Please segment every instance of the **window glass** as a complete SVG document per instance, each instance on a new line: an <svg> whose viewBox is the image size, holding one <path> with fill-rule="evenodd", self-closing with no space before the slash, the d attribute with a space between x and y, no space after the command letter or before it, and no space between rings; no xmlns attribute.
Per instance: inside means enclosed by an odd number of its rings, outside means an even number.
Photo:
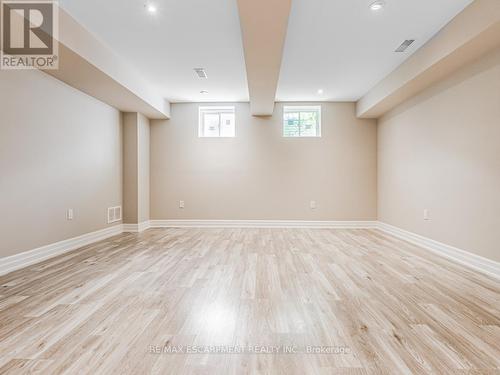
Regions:
<svg viewBox="0 0 500 375"><path fill-rule="evenodd" d="M199 137L235 137L235 111L234 107L214 107L199 107Z"/></svg>
<svg viewBox="0 0 500 375"><path fill-rule="evenodd" d="M283 137L321 137L321 106L284 106L283 113Z"/></svg>

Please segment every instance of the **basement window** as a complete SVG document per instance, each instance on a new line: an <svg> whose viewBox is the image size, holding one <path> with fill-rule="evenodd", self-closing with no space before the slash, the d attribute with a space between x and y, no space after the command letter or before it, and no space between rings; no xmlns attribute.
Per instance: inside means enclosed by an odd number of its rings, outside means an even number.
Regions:
<svg viewBox="0 0 500 375"><path fill-rule="evenodd" d="M235 106L226 106L222 107L218 106L207 106L205 107L199 107L199 137L235 137Z"/></svg>
<svg viewBox="0 0 500 375"><path fill-rule="evenodd" d="M321 137L321 106L283 106L283 137Z"/></svg>

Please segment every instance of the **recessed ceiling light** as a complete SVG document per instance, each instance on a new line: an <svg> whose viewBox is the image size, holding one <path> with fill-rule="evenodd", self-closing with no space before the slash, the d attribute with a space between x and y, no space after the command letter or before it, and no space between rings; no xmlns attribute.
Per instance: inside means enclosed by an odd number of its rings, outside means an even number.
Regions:
<svg viewBox="0 0 500 375"><path fill-rule="evenodd" d="M157 12L157 8L154 4L150 3L148 4L146 4L145 7L146 8L148 12L153 14Z"/></svg>
<svg viewBox="0 0 500 375"><path fill-rule="evenodd" d="M320 89L316 92L320 95L322 95L324 93L323 89Z"/></svg>
<svg viewBox="0 0 500 375"><path fill-rule="evenodd" d="M370 9L374 11L378 11L383 9L385 5L385 1L382 0L378 0L370 4Z"/></svg>
<svg viewBox="0 0 500 375"><path fill-rule="evenodd" d="M208 94L208 91L204 90L202 90L201 89L200 94Z"/></svg>

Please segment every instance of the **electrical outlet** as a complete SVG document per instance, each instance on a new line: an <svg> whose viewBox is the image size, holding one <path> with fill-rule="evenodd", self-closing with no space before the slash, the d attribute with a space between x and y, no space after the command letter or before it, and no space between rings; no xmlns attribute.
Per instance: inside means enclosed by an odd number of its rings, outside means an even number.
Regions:
<svg viewBox="0 0 500 375"><path fill-rule="evenodd" d="M72 210L71 208L67 210L66 215L67 220L73 220L74 216L73 208Z"/></svg>
<svg viewBox="0 0 500 375"><path fill-rule="evenodd" d="M313 210L317 208L316 201L310 201L310 209L314 209Z"/></svg>
<svg viewBox="0 0 500 375"><path fill-rule="evenodd" d="M428 209L424 209L423 214L423 219L427 221L430 220L429 211Z"/></svg>
<svg viewBox="0 0 500 375"><path fill-rule="evenodd" d="M181 200L180 202L179 200L179 207L180 209L184 209L185 207L185 202Z"/></svg>

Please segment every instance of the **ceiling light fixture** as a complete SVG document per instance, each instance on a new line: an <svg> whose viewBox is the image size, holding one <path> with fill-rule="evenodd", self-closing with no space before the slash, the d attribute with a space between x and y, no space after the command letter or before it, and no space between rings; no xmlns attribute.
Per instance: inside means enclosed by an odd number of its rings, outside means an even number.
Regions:
<svg viewBox="0 0 500 375"><path fill-rule="evenodd" d="M385 5L385 1L381 0L378 0L371 3L370 8L373 11L378 11L383 9Z"/></svg>
<svg viewBox="0 0 500 375"><path fill-rule="evenodd" d="M204 90L202 90L201 89L200 94L208 94L208 91Z"/></svg>
<svg viewBox="0 0 500 375"><path fill-rule="evenodd" d="M320 89L317 91L318 95L322 95L324 93L323 89Z"/></svg>
<svg viewBox="0 0 500 375"><path fill-rule="evenodd" d="M149 13L153 14L157 12L157 8L154 4L150 3L149 4L145 4L145 7Z"/></svg>

